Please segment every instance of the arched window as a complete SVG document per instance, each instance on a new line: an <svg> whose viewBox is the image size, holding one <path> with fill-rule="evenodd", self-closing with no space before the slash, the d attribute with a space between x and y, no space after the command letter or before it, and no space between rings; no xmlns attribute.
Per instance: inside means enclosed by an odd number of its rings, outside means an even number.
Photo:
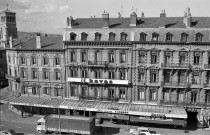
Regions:
<svg viewBox="0 0 210 135"><path fill-rule="evenodd" d="M76 36L78 36L74 33L70 33L70 41L75 41L76 40Z"/></svg>
<svg viewBox="0 0 210 135"><path fill-rule="evenodd" d="M127 39L127 34L123 32L122 31L120 41L126 41Z"/></svg>
<svg viewBox="0 0 210 135"><path fill-rule="evenodd" d="M83 32L82 34L81 32L81 41L87 41L87 37L88 35L87 34Z"/></svg>
<svg viewBox="0 0 210 135"><path fill-rule="evenodd" d="M169 33L166 33L166 37L165 41L168 42L172 42L172 40L173 34Z"/></svg>
<svg viewBox="0 0 210 135"><path fill-rule="evenodd" d="M182 32L180 41L183 42L187 42L188 38L188 34L187 33L183 33Z"/></svg>
<svg viewBox="0 0 210 135"><path fill-rule="evenodd" d="M110 32L109 35L109 41L115 41L115 38L116 34L112 32Z"/></svg>
<svg viewBox="0 0 210 135"><path fill-rule="evenodd" d="M61 64L61 60L59 55L57 55L54 57L54 61L55 65L60 65Z"/></svg>
<svg viewBox="0 0 210 135"><path fill-rule="evenodd" d="M37 63L37 59L35 54L31 56L31 63L32 65L36 65Z"/></svg>
<svg viewBox="0 0 210 135"><path fill-rule="evenodd" d="M101 34L97 32L95 34L95 41L100 41L101 39Z"/></svg>
<svg viewBox="0 0 210 135"><path fill-rule="evenodd" d="M158 35L155 31L155 33L152 33L152 41L158 41L159 33Z"/></svg>
<svg viewBox="0 0 210 135"><path fill-rule="evenodd" d="M46 55L44 56L43 57L43 65L48 65L49 63L49 59L47 55Z"/></svg>
<svg viewBox="0 0 210 135"><path fill-rule="evenodd" d="M195 41L198 42L202 42L202 40L203 34L199 32L200 33L196 33Z"/></svg>
<svg viewBox="0 0 210 135"><path fill-rule="evenodd" d="M145 42L146 40L146 38L147 34L143 32L141 33L140 34L140 39L138 40Z"/></svg>

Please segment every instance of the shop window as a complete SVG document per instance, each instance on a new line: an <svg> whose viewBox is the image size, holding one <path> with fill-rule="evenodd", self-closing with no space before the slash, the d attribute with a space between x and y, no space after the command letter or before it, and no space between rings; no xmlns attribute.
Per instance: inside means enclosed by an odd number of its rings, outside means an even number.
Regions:
<svg viewBox="0 0 210 135"><path fill-rule="evenodd" d="M145 82L145 73L141 72L139 72L138 79L139 82Z"/></svg>
<svg viewBox="0 0 210 135"><path fill-rule="evenodd" d="M183 33L182 32L180 41L183 42L187 42L188 38L188 34L187 33Z"/></svg>
<svg viewBox="0 0 210 135"><path fill-rule="evenodd" d="M120 89L119 92L119 98L121 99L125 99L126 97L126 93L125 89Z"/></svg>
<svg viewBox="0 0 210 135"><path fill-rule="evenodd" d="M114 52L112 51L110 52L109 53L109 63L114 63L114 59L115 61L114 56Z"/></svg>
<svg viewBox="0 0 210 135"><path fill-rule="evenodd" d="M126 78L126 72L127 71L123 70L118 71L120 72L120 80L126 80L127 76Z"/></svg>
<svg viewBox="0 0 210 135"><path fill-rule="evenodd" d="M120 41L126 41L127 39L127 34L123 32L119 35L121 35Z"/></svg>
<svg viewBox="0 0 210 135"><path fill-rule="evenodd" d="M70 33L70 39L71 41L75 41L76 39L76 34L74 33Z"/></svg>
<svg viewBox="0 0 210 135"><path fill-rule="evenodd" d="M82 91L81 95L84 96L88 96L88 91L87 87L82 87L82 88L81 92Z"/></svg>
<svg viewBox="0 0 210 135"><path fill-rule="evenodd" d="M71 92L71 96L76 96L76 87L75 86L71 86L70 88Z"/></svg>
<svg viewBox="0 0 210 135"><path fill-rule="evenodd" d="M88 35L87 34L83 32L82 34L81 32L81 40L83 41L87 41L87 37Z"/></svg>
<svg viewBox="0 0 210 135"><path fill-rule="evenodd" d="M147 37L146 33L142 33L144 32L140 33L140 39L139 40L143 42L147 41L146 40L146 35Z"/></svg>
<svg viewBox="0 0 210 135"><path fill-rule="evenodd" d="M108 74L109 79L114 79L115 77L114 73L115 75L115 72L113 71L109 71Z"/></svg>
<svg viewBox="0 0 210 135"><path fill-rule="evenodd" d="M87 53L85 52L81 52L81 58L82 58L81 62L86 62L87 60Z"/></svg>
<svg viewBox="0 0 210 135"><path fill-rule="evenodd" d="M115 95L114 90L115 89L108 89L108 97L110 98L114 98L114 93Z"/></svg>
<svg viewBox="0 0 210 135"><path fill-rule="evenodd" d="M110 33L109 34L109 41L115 41L115 38L116 34L112 32Z"/></svg>
<svg viewBox="0 0 210 135"><path fill-rule="evenodd" d="M96 34L95 32L95 41L101 41L101 34L97 32Z"/></svg>
<svg viewBox="0 0 210 135"><path fill-rule="evenodd" d="M156 101L157 99L157 91L155 90L150 90L150 101Z"/></svg>
<svg viewBox="0 0 210 135"><path fill-rule="evenodd" d="M157 33L153 33L152 36L152 41L158 41L158 39L159 35Z"/></svg>
<svg viewBox="0 0 210 135"><path fill-rule="evenodd" d="M55 64L56 65L60 65L60 63L61 61L59 56L55 56L54 60Z"/></svg>
<svg viewBox="0 0 210 135"><path fill-rule="evenodd" d="M197 33L195 39L196 42L202 42L202 37L204 36L200 33Z"/></svg>
<svg viewBox="0 0 210 135"><path fill-rule="evenodd" d="M191 101L192 103L196 103L197 99L197 92L192 92L191 95Z"/></svg>
<svg viewBox="0 0 210 135"><path fill-rule="evenodd" d="M43 94L47 95L51 94L50 93L49 87L44 87L43 90Z"/></svg>
<svg viewBox="0 0 210 135"><path fill-rule="evenodd" d="M120 63L126 63L126 53L120 53Z"/></svg>
<svg viewBox="0 0 210 135"><path fill-rule="evenodd" d="M49 60L47 56L44 56L43 59L43 65L48 65Z"/></svg>
<svg viewBox="0 0 210 135"><path fill-rule="evenodd" d="M36 56L32 56L31 59L32 66L33 65L35 65L37 61L36 60Z"/></svg>
<svg viewBox="0 0 210 135"><path fill-rule="evenodd" d="M61 90L62 92L61 88L55 87L54 90L54 95L57 96L61 96Z"/></svg>
<svg viewBox="0 0 210 135"><path fill-rule="evenodd" d="M37 79L37 70L36 69L32 69L32 79Z"/></svg>
<svg viewBox="0 0 210 135"><path fill-rule="evenodd" d="M100 89L98 88L94 88L94 93L95 97L100 97Z"/></svg>
<svg viewBox="0 0 210 135"><path fill-rule="evenodd" d="M32 94L35 95L37 94L37 88L36 87L32 87Z"/></svg>
<svg viewBox="0 0 210 135"><path fill-rule="evenodd" d="M168 33L167 32L165 41L168 42L172 42L172 37L174 36L170 33Z"/></svg>
<svg viewBox="0 0 210 135"><path fill-rule="evenodd" d="M70 62L76 62L76 54L73 50L71 53L70 51Z"/></svg>
<svg viewBox="0 0 210 135"><path fill-rule="evenodd" d="M47 70L43 70L43 79L47 80L48 78L49 80L49 71Z"/></svg>

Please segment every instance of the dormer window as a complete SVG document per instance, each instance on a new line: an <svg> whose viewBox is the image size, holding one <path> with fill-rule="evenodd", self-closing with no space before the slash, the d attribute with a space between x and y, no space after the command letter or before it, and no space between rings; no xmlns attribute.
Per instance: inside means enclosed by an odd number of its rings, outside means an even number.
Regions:
<svg viewBox="0 0 210 135"><path fill-rule="evenodd" d="M158 38L159 34L155 33L153 33L152 36L152 41L158 41Z"/></svg>
<svg viewBox="0 0 210 135"><path fill-rule="evenodd" d="M87 41L87 37L88 35L87 34L83 32L82 34L81 32L81 41Z"/></svg>
<svg viewBox="0 0 210 135"><path fill-rule="evenodd" d="M110 33L109 34L109 41L115 41L115 38L116 34L112 32Z"/></svg>
<svg viewBox="0 0 210 135"><path fill-rule="evenodd" d="M126 41L127 39L127 34L123 32L122 31L120 41Z"/></svg>
<svg viewBox="0 0 210 135"><path fill-rule="evenodd" d="M100 41L101 39L101 34L97 32L96 34L95 32L95 41Z"/></svg>
<svg viewBox="0 0 210 135"><path fill-rule="evenodd" d="M188 34L187 33L183 33L182 32L180 41L183 42L187 42Z"/></svg>
<svg viewBox="0 0 210 135"><path fill-rule="evenodd" d="M174 36L170 33L168 33L167 32L165 41L168 42L172 42L172 37Z"/></svg>
<svg viewBox="0 0 210 135"><path fill-rule="evenodd" d="M74 33L70 33L70 41L75 41L76 39L76 34Z"/></svg>
<svg viewBox="0 0 210 135"><path fill-rule="evenodd" d="M140 32L140 39L138 40L145 42L146 41L146 37L147 35L146 34L142 32L141 34Z"/></svg>
<svg viewBox="0 0 210 135"><path fill-rule="evenodd" d="M195 39L196 42L202 42L202 40L203 34L199 33L197 33Z"/></svg>

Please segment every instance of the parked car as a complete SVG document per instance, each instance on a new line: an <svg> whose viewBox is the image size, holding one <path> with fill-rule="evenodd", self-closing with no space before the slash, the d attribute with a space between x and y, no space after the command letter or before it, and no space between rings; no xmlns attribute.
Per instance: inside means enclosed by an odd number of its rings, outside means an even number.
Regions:
<svg viewBox="0 0 210 135"><path fill-rule="evenodd" d="M0 135L16 135L16 132L14 130L10 129L8 129L0 131Z"/></svg>

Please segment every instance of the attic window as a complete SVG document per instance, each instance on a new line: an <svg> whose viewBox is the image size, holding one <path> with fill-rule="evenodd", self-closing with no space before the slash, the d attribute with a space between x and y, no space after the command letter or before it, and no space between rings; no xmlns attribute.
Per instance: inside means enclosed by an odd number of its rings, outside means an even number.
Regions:
<svg viewBox="0 0 210 135"><path fill-rule="evenodd" d="M116 34L112 32L110 32L109 35L109 41L115 41L115 36Z"/></svg>
<svg viewBox="0 0 210 135"><path fill-rule="evenodd" d="M76 39L76 34L74 33L70 33L70 39L71 41L75 41Z"/></svg>
<svg viewBox="0 0 210 135"><path fill-rule="evenodd" d="M180 41L183 42L187 42L188 34L187 33L183 33L182 32Z"/></svg>
<svg viewBox="0 0 210 135"><path fill-rule="evenodd" d="M146 34L142 32L141 34L140 32L140 39L138 40L142 41L146 41L146 37L147 35Z"/></svg>
<svg viewBox="0 0 210 135"><path fill-rule="evenodd" d="M120 41L126 41L127 39L127 34L123 32L122 31Z"/></svg>
<svg viewBox="0 0 210 135"><path fill-rule="evenodd" d="M204 36L200 33L197 33L195 39L196 42L202 42L202 37Z"/></svg>
<svg viewBox="0 0 210 135"><path fill-rule="evenodd" d="M101 34L97 32L96 34L95 32L95 41L100 41L101 39Z"/></svg>
<svg viewBox="0 0 210 135"><path fill-rule="evenodd" d="M156 33L153 33L152 36L152 41L158 41L158 36L160 36Z"/></svg>
<svg viewBox="0 0 210 135"><path fill-rule="evenodd" d="M168 33L167 32L165 41L168 42L172 42L172 37L174 36L170 33Z"/></svg>
<svg viewBox="0 0 210 135"><path fill-rule="evenodd" d="M81 32L81 40L83 41L87 41L87 37L88 35L87 34L83 32L82 34Z"/></svg>

